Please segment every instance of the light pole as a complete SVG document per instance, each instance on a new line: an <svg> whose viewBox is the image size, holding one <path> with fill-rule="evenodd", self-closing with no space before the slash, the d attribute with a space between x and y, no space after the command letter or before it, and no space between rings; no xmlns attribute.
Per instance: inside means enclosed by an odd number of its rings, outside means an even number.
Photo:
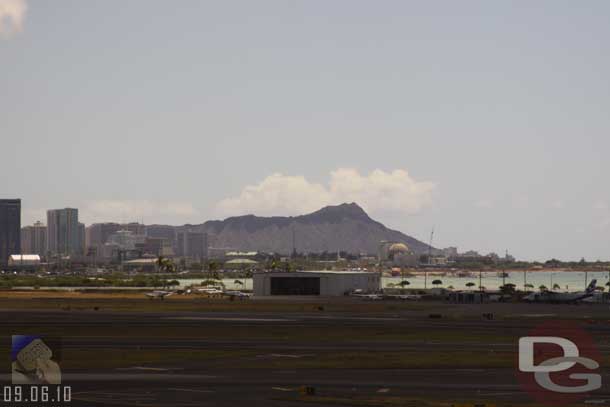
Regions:
<svg viewBox="0 0 610 407"><path fill-rule="evenodd" d="M585 271L585 289L587 288L588 284L588 271Z"/></svg>
<svg viewBox="0 0 610 407"><path fill-rule="evenodd" d="M424 281L425 287L423 288L427 289L427 271L425 268L424 273Z"/></svg>

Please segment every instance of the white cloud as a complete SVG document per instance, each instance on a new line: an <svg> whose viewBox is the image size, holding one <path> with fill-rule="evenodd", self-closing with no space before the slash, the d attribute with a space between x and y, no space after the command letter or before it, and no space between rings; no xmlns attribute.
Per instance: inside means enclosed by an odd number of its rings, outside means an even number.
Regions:
<svg viewBox="0 0 610 407"><path fill-rule="evenodd" d="M595 210L599 210L604 211L608 209L608 205L605 201L601 201L601 200L594 203L593 207Z"/></svg>
<svg viewBox="0 0 610 407"><path fill-rule="evenodd" d="M564 202L561 200L557 200L551 203L551 207L554 209L563 209L565 206Z"/></svg>
<svg viewBox="0 0 610 407"><path fill-rule="evenodd" d="M484 209L488 209L493 207L494 205L493 201L489 199L482 199L474 203L474 206L477 208Z"/></svg>
<svg viewBox="0 0 610 407"><path fill-rule="evenodd" d="M527 209L529 206L529 197L526 195L517 195L519 196L514 196L512 201L512 205L514 209Z"/></svg>
<svg viewBox="0 0 610 407"><path fill-rule="evenodd" d="M417 213L432 202L432 193L436 186L431 182L414 180L406 170L395 170L391 172L376 170L367 175L361 175L357 170L349 168L341 168L330 173L330 179L327 185L309 182L304 176L292 176L276 173L267 177L258 184L246 186L237 197L227 198L218 203L216 208L221 217L251 213L262 215L297 215L314 211L324 206L350 202L356 202L366 210L371 212L392 211L407 214Z"/></svg>
<svg viewBox="0 0 610 407"><path fill-rule="evenodd" d="M87 225L98 222L121 222L144 221L150 223L163 223L176 224L192 222L203 222L201 215L190 202L160 202L145 200L102 200L98 201L89 201L69 206L79 208L79 220ZM22 225L29 225L39 220L46 224L46 215L47 209L35 208L22 208Z"/></svg>
<svg viewBox="0 0 610 407"><path fill-rule="evenodd" d="M102 200L87 202L79 211L79 215L80 219L88 224L97 222L116 221L114 222L147 221L154 223L161 222L167 222L186 221L200 216L198 212L191 203L185 202L156 202L144 200Z"/></svg>
<svg viewBox="0 0 610 407"><path fill-rule="evenodd" d="M17 32L22 31L27 9L27 5L25 0L0 0L0 37L8 37Z"/></svg>

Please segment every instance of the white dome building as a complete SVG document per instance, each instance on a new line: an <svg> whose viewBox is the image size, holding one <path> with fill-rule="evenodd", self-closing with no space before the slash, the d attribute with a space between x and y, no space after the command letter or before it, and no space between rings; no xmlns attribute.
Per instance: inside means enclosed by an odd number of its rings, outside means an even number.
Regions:
<svg viewBox="0 0 610 407"><path fill-rule="evenodd" d="M403 243L394 243L389 247L388 252L388 257L394 265L399 266L414 266L416 263L416 258L415 254L411 251L407 245Z"/></svg>

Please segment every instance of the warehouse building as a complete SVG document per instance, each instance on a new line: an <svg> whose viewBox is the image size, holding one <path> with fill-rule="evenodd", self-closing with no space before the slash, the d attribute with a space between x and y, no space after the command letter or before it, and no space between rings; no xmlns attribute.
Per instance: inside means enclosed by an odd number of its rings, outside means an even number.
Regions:
<svg viewBox="0 0 610 407"><path fill-rule="evenodd" d="M8 265L11 270L29 270L34 271L41 267L41 259L39 255L18 254L14 254L9 257L8 261Z"/></svg>
<svg viewBox="0 0 610 407"><path fill-rule="evenodd" d="M345 271L301 271L297 272L262 272L254 274L254 296L293 295L332 296L343 296L355 290L361 290L365 292L376 292L380 290L381 280L379 273L371 272Z"/></svg>

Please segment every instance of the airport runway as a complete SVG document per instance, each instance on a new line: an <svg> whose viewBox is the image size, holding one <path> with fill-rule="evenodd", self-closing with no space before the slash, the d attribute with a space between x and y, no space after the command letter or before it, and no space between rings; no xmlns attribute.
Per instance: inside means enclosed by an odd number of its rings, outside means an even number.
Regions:
<svg viewBox="0 0 610 407"><path fill-rule="evenodd" d="M517 405L531 400L518 384L513 366L500 367L451 365L423 368L384 368L388 360L353 368L354 361L348 361L347 367L325 365L334 354L346 354L357 359L373 352L382 355L416 354L432 358L462 352L487 355L514 354L517 340L549 315L562 313L562 308L537 306L533 309L511 309L513 313L530 313L519 316L491 321L476 317L477 309L469 317L461 319L430 319L428 311L373 314L313 312L298 313L252 312L182 312L132 313L89 311L20 311L0 310L0 329L7 334L4 349L9 347L9 334L52 334L61 337L64 358L73 353L94 359L98 352L151 352L160 353L219 352L220 357L207 360L154 361L111 367L90 366L64 370L63 383L72 385L75 400L71 405L102 406L238 406L243 405L296 406L301 385L315 388L317 396L309 397L306 405L329 406L346 399L380 399L391 397L407 400L432 399L464 402L484 400ZM610 324L600 318L606 311L605 307L572 307L597 316L595 320L582 319L585 327L599 341L598 347L607 361L610 350ZM610 399L610 390L605 388L593 395L595 399ZM361 332L361 337L342 337L335 334L344 330L351 333ZM458 340L461 334L497 340ZM603 381L610 384L610 369L602 365ZM11 379L5 374L1 382L6 383ZM391 336L405 333L407 339ZM282 336L291 331L291 337Z"/></svg>

